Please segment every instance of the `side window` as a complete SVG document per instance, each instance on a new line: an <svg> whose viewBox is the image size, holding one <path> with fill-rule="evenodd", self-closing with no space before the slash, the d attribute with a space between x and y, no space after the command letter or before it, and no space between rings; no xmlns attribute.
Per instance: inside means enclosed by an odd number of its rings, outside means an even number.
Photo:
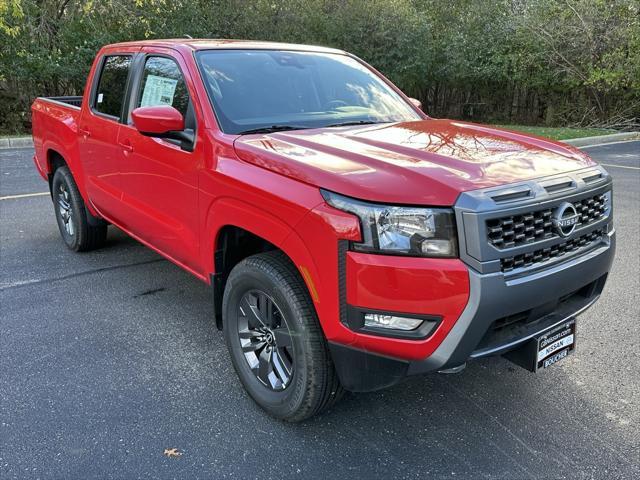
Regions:
<svg viewBox="0 0 640 480"><path fill-rule="evenodd" d="M120 117L126 88L128 75L131 65L131 56L119 55L105 57L94 101L94 110L98 112L116 117Z"/></svg>
<svg viewBox="0 0 640 480"><path fill-rule="evenodd" d="M142 81L141 91L138 101L138 107L163 105L169 105L174 107L185 117L189 106L189 94L183 77L176 63L171 59L164 57L149 57L145 63Z"/></svg>

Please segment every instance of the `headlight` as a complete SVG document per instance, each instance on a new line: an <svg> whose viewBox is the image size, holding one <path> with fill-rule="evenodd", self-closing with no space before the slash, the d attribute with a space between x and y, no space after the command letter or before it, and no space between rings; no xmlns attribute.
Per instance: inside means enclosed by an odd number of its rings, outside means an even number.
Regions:
<svg viewBox="0 0 640 480"><path fill-rule="evenodd" d="M355 214L360 219L362 235L362 242L352 244L354 250L370 252L413 256L436 257L457 257L457 242L453 211L450 209L389 206L365 202L322 190L321 192L326 202L335 208Z"/></svg>

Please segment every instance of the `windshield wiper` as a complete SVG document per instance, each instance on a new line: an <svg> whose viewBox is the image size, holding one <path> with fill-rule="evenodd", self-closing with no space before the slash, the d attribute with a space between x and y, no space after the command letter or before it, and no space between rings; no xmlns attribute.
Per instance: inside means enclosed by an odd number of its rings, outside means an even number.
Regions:
<svg viewBox="0 0 640 480"><path fill-rule="evenodd" d="M263 127L252 129L246 130L239 133L239 135L251 134L270 133L282 131L299 130L307 129L310 128L306 126L286 125L274 125L267 127Z"/></svg>
<svg viewBox="0 0 640 480"><path fill-rule="evenodd" d="M300 130L315 128L320 128L337 127L357 125L365 125L383 123L383 122L360 120L362 121L348 121L340 123L332 124L321 127L313 127L294 125L288 125L284 124L280 125L275 125L246 130L238 133L240 135L252 134L271 133L283 131Z"/></svg>
<svg viewBox="0 0 640 480"><path fill-rule="evenodd" d="M323 128L334 127L350 126L357 125L367 125L371 124L384 123L382 122L381 122L361 120L359 121L349 121L327 125Z"/></svg>

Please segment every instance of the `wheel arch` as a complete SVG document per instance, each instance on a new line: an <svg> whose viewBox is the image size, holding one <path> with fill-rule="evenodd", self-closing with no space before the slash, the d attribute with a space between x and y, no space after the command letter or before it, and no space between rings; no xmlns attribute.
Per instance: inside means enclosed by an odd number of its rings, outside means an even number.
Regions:
<svg viewBox="0 0 640 480"><path fill-rule="evenodd" d="M90 202L86 189L84 171L81 159L77 137L73 141L66 145L60 142L49 140L44 142L43 148L46 172L49 182L51 188L51 181L56 169L63 165L68 167L72 175L85 204L86 208L91 215L96 218L100 218Z"/></svg>
<svg viewBox="0 0 640 480"><path fill-rule="evenodd" d="M217 327L222 329L222 297L228 276L234 266L248 256L259 253L275 250L281 251L293 264L304 282L317 313L319 298L316 267L311 254L293 228L289 224L269 213L237 200L228 198L219 200L215 214L209 217L215 219L209 227L212 234L207 237L212 242L205 247L205 251L214 252L209 256L211 284L213 290L215 318Z"/></svg>
<svg viewBox="0 0 640 480"><path fill-rule="evenodd" d="M48 182L50 193L52 196L52 183L54 174L56 170L62 166L68 166L67 162L62 154L57 150L53 148L48 148L46 151L46 170Z"/></svg>

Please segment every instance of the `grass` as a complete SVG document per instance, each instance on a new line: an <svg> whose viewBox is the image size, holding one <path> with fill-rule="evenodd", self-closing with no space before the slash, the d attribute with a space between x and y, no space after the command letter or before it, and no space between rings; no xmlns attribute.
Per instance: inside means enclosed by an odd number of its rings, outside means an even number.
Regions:
<svg viewBox="0 0 640 480"><path fill-rule="evenodd" d="M24 132L20 133L0 133L0 138L9 138L22 137L29 136L32 134L29 132Z"/></svg>
<svg viewBox="0 0 640 480"><path fill-rule="evenodd" d="M519 125L495 125L495 126L548 138L555 140L562 140L611 134L616 132L612 130L595 128L581 128L559 127L543 127Z"/></svg>

